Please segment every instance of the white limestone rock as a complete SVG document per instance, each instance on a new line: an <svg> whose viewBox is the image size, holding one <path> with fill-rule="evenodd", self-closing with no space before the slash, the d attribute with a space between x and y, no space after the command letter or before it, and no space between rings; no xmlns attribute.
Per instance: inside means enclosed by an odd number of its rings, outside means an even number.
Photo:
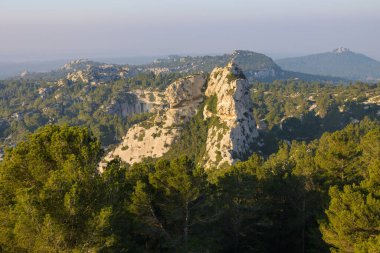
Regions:
<svg viewBox="0 0 380 253"><path fill-rule="evenodd" d="M180 79L170 85L165 92L165 96L160 102L169 103L160 110L150 119L134 126L130 129L124 137L122 143L114 150L107 154L104 160L109 161L118 156L124 161L130 164L140 162L145 158L149 157L158 158L168 152L172 144L180 135L183 125L187 122L195 115L200 104L203 100L202 89L207 79L202 75L195 75ZM105 162L99 165L104 166Z"/></svg>
<svg viewBox="0 0 380 253"><path fill-rule="evenodd" d="M204 119L213 117L211 125L208 132L206 147L206 157L204 157L204 165L207 170L214 167L219 168L226 164L230 165L246 155L251 153L251 145L255 142L258 135L255 122L252 116L252 109L253 105L249 93L249 84L242 72L235 63L230 63L226 68L217 68L212 71L205 94L208 97L216 96L217 100L216 107L216 112L213 113L205 106L204 115Z"/></svg>

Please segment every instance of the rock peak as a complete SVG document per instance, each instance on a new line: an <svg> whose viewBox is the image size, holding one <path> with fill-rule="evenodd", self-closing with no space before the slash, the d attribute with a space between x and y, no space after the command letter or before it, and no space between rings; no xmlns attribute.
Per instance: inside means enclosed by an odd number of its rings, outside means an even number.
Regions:
<svg viewBox="0 0 380 253"><path fill-rule="evenodd" d="M243 75L241 70L234 62L230 62L225 68L215 68L211 73L207 88L205 94L208 100L214 103L206 103L203 113L205 119L211 118L212 125L209 127L206 145L206 155L204 159L204 165L206 169L214 167L219 168L227 164L232 164L238 160L244 158L246 154L251 153L251 148L258 134L256 128L256 124L252 115L252 110L253 104L251 100L249 91L250 85Z"/></svg>

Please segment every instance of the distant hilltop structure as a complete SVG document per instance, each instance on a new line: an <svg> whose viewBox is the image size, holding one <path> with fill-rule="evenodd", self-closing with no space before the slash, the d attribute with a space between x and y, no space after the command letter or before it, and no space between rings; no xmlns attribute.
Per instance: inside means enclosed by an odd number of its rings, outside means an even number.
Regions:
<svg viewBox="0 0 380 253"><path fill-rule="evenodd" d="M338 48L334 50L333 49L333 53L339 54L347 52L351 52L350 49L344 47L340 47Z"/></svg>

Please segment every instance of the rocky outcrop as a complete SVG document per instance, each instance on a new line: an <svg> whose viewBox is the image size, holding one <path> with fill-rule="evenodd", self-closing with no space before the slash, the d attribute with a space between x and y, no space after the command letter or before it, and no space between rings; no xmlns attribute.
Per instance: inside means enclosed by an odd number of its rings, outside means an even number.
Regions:
<svg viewBox="0 0 380 253"><path fill-rule="evenodd" d="M252 116L252 109L253 105L249 93L249 83L245 78L243 73L236 64L230 63L226 68L217 68L212 71L205 94L211 102L206 104L204 111L204 119L210 118L210 126L208 132L206 147L206 155L204 158L204 164L205 168L220 167L226 164L231 164L251 153L251 147L258 135L255 122Z"/></svg>
<svg viewBox="0 0 380 253"><path fill-rule="evenodd" d="M73 82L77 82L80 81L84 83L88 83L90 78L88 74L83 71L76 71L67 74L67 79Z"/></svg>
<svg viewBox="0 0 380 253"><path fill-rule="evenodd" d="M116 149L112 151L104 158L106 162L118 156L124 161L131 164L142 161L142 159L149 157L160 157L167 152L172 144L180 135L183 125L191 119L195 115L200 104L203 100L202 89L207 79L202 75L193 75L179 80L171 84L166 90L162 102L167 102L167 106L165 106L160 110L150 119L134 126L128 131L122 142Z"/></svg>
<svg viewBox="0 0 380 253"><path fill-rule="evenodd" d="M227 67L214 69L210 76L206 91L202 90L207 79L202 75L195 75L180 79L172 84L167 88L161 101L164 106L156 112L154 116L148 120L134 126L130 129L119 146L107 155L106 162L117 156L129 164L139 162L148 157L157 158L168 152L172 144L180 137L183 126L196 114L205 95L207 97L203 111L204 120L207 120L209 125L208 129L205 156L201 163L206 169L219 168L226 164L230 165L241 159L245 158L252 154L252 148L258 134L252 112L253 105L249 93L250 86L241 69L234 63L230 63Z"/></svg>
<svg viewBox="0 0 380 253"><path fill-rule="evenodd" d="M106 83L116 81L127 77L130 70L128 66L122 66L111 64L103 64L87 61L82 60L78 60L65 65L62 69L64 71L68 71L66 79L72 82L79 82L96 84L99 83Z"/></svg>
<svg viewBox="0 0 380 253"><path fill-rule="evenodd" d="M200 75L190 76L186 78L181 79L173 83L167 88L165 93L171 108L182 107L187 104L193 103L193 101L198 99L202 97L202 88L204 85L205 81L204 77Z"/></svg>

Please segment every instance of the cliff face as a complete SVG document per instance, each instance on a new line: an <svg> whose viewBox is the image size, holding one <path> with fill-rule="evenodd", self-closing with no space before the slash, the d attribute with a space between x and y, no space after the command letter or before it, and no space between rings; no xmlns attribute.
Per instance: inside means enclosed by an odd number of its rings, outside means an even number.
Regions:
<svg viewBox="0 0 380 253"><path fill-rule="evenodd" d="M162 103L166 102L167 104L157 111L156 115L147 121L143 122L132 127L123 139L122 143L113 151L110 152L105 158L106 162L117 156L118 156L124 161L131 164L138 162L147 157L151 157L155 158L160 157L168 151L173 143L180 135L183 126L190 118L194 116L200 104L203 100L202 89L206 81L205 77L201 75L195 75L180 79L173 83L166 89Z"/></svg>
<svg viewBox="0 0 380 253"><path fill-rule="evenodd" d="M226 68L217 68L212 71L205 95L214 102L206 105L204 109L204 119L211 118L206 145L205 168L219 167L225 164L232 164L247 154L251 153L250 147L254 143L258 133L256 129L256 124L252 116L252 103L249 92L249 84L241 70L234 63L230 63Z"/></svg>
<svg viewBox="0 0 380 253"><path fill-rule="evenodd" d="M109 114L117 114L123 117L131 116L135 114L143 113L148 112L155 113L162 109L166 106L167 102L165 99L165 95L163 92L144 90L135 90L121 94L117 97L113 98L108 106L104 108L104 111Z"/></svg>

